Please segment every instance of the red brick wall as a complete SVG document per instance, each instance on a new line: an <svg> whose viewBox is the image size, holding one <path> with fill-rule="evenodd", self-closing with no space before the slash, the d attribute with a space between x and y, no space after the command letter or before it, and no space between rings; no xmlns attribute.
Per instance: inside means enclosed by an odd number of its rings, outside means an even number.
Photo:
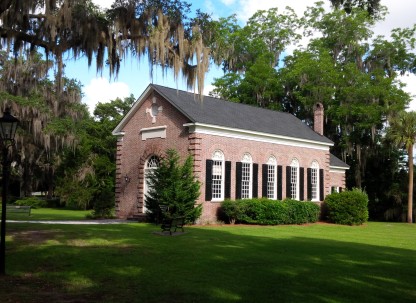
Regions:
<svg viewBox="0 0 416 303"><path fill-rule="evenodd" d="M190 143L188 137L188 131L182 126L189 121L182 115L171 105L162 98L156 95L156 104L164 109L157 115L155 123L152 123L152 118L149 113L146 113L146 109L151 108L153 100L152 95L141 104L134 115L123 128L124 136L119 139L117 150L116 198L116 211L117 217L122 218L130 217L135 214L142 213L143 207L143 194L144 182L143 178L145 161L152 155L162 155L169 148L176 149L181 155L187 155ZM160 126L166 126L166 139L154 138L142 141L140 129L147 128L157 127ZM131 180L127 185L124 179L125 174L129 176Z"/></svg>
<svg viewBox="0 0 416 303"><path fill-rule="evenodd" d="M333 187L341 187L344 191L346 184L345 175L346 174L339 171L333 170L331 170L330 173L330 186Z"/></svg>
<svg viewBox="0 0 416 303"><path fill-rule="evenodd" d="M262 194L261 189L262 179L261 168L262 164L266 164L270 156L274 156L277 161L277 165L282 165L283 169L282 182L283 198L286 198L286 166L289 166L294 158L298 159L300 167L305 167L304 180L304 198L307 199L307 174L306 169L309 168L314 160L318 162L320 169L324 169L324 191L325 195L330 193L329 154L329 150L323 150L266 143L223 137L201 134L202 142L201 147L203 159L210 159L215 150L220 150L224 153L225 161L232 161L231 182L231 199L236 198L235 187L236 168L235 163L241 161L244 154L249 153L252 157L253 163L259 164L258 181L258 194L260 198ZM220 202L203 201L204 209L201 219L201 223L213 221L217 212ZM204 184L205 172L205 162L201 170L202 181ZM205 185L201 186L201 199L205 199Z"/></svg>

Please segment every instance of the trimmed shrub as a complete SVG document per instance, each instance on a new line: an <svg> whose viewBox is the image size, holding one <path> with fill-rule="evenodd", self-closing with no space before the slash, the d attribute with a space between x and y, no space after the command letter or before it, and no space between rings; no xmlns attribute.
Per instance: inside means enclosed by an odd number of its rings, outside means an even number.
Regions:
<svg viewBox="0 0 416 303"><path fill-rule="evenodd" d="M222 209L231 224L234 222L252 224L271 225L294 224L300 224L316 222L318 220L320 209L318 205L312 202L303 202L292 200L278 201L264 198L258 199L247 199L231 201L231 200L224 201L222 204Z"/></svg>
<svg viewBox="0 0 416 303"><path fill-rule="evenodd" d="M288 220L289 224L302 224L314 222L317 222L319 217L320 211L320 207L316 203L310 202L303 202L291 199L287 199L282 202L287 205L288 214L289 218Z"/></svg>
<svg viewBox="0 0 416 303"><path fill-rule="evenodd" d="M233 200L226 200L222 203L221 208L223 213L226 217L228 219L228 223L233 224L236 222L237 218L241 217L241 212L242 208L241 207L241 203L237 203L237 201Z"/></svg>
<svg viewBox="0 0 416 303"><path fill-rule="evenodd" d="M88 218L97 219L110 219L115 218L114 212L115 198L114 192L111 188L107 187L103 187L102 189L97 196L96 200L94 203L92 214L88 216Z"/></svg>
<svg viewBox="0 0 416 303"><path fill-rule="evenodd" d="M350 191L344 191L340 193L335 193L328 195L325 199L325 205L327 209L328 213L328 217L329 221L337 224L350 225L360 225L368 221L368 197L366 193L359 189L354 189Z"/></svg>
<svg viewBox="0 0 416 303"><path fill-rule="evenodd" d="M47 206L47 202L45 200L37 198L38 197L26 197L15 201L14 204L14 205L23 206L30 206L33 208L40 208L45 207Z"/></svg>

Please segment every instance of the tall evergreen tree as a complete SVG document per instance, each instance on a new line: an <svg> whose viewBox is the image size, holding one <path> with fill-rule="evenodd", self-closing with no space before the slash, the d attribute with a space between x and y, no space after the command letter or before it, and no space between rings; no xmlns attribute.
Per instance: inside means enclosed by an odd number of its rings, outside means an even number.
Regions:
<svg viewBox="0 0 416 303"><path fill-rule="evenodd" d="M147 214L150 220L155 221L158 217L160 213L160 206L164 206L168 209L163 215L168 218L185 217L185 221L189 223L195 222L201 214L202 209L202 205L194 205L200 194L200 183L196 178L193 172L193 158L189 155L181 165L180 158L176 150L170 149L166 151L166 156L162 158L157 169L154 170L148 177L150 188L145 201L147 210Z"/></svg>

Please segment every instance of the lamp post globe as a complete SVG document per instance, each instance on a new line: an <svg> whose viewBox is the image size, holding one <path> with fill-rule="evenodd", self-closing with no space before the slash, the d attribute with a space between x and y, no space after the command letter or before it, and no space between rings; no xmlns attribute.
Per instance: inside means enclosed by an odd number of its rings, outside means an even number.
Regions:
<svg viewBox="0 0 416 303"><path fill-rule="evenodd" d="M4 142L9 144L14 142L14 139L19 121L16 117L12 116L10 112L10 109L6 109L3 115L0 119L0 139L4 146Z"/></svg>

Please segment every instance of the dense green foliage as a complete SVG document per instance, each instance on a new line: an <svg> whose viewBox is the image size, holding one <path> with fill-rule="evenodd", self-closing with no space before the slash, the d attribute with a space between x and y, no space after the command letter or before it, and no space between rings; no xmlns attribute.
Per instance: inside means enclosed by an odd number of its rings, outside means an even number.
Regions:
<svg viewBox="0 0 416 303"><path fill-rule="evenodd" d="M25 198L19 199L14 202L13 204L21 206L31 206L31 208L40 208L45 207L47 206L47 202L45 200L35 197L27 197Z"/></svg>
<svg viewBox="0 0 416 303"><path fill-rule="evenodd" d="M200 194L200 183L193 174L193 158L189 155L181 165L180 158L177 151L170 149L166 151L166 156L162 158L157 169L153 170L148 176L149 182L149 191L145 199L147 213L149 220L153 222L158 220L161 214L166 218L185 217L185 222L189 223L193 223L200 217L202 209L202 205L194 205ZM160 205L166 206L168 211L161 213Z"/></svg>
<svg viewBox="0 0 416 303"><path fill-rule="evenodd" d="M68 208L79 209L93 209L92 216L96 218L106 218L113 217L115 184L115 159L116 137L111 134L111 132L130 108L135 100L132 95L124 100L118 99L114 100L108 103L98 103L94 111L94 118L84 119L79 125L78 134L80 142L75 150L67 149L64 154L62 163L57 172L58 177L56 193L61 197L61 203Z"/></svg>
<svg viewBox="0 0 416 303"><path fill-rule="evenodd" d="M242 223L268 225L293 224L301 224L317 222L320 212L320 208L316 203L310 202L304 202L293 200L289 200L279 201L262 198L260 199L225 200L221 205L222 210L228 219L230 223Z"/></svg>
<svg viewBox="0 0 416 303"><path fill-rule="evenodd" d="M368 221L368 197L366 193L358 189L354 189L349 191L344 191L340 193L333 193L325 197L325 206L328 212L328 217L329 221L337 224L350 225L360 225Z"/></svg>

